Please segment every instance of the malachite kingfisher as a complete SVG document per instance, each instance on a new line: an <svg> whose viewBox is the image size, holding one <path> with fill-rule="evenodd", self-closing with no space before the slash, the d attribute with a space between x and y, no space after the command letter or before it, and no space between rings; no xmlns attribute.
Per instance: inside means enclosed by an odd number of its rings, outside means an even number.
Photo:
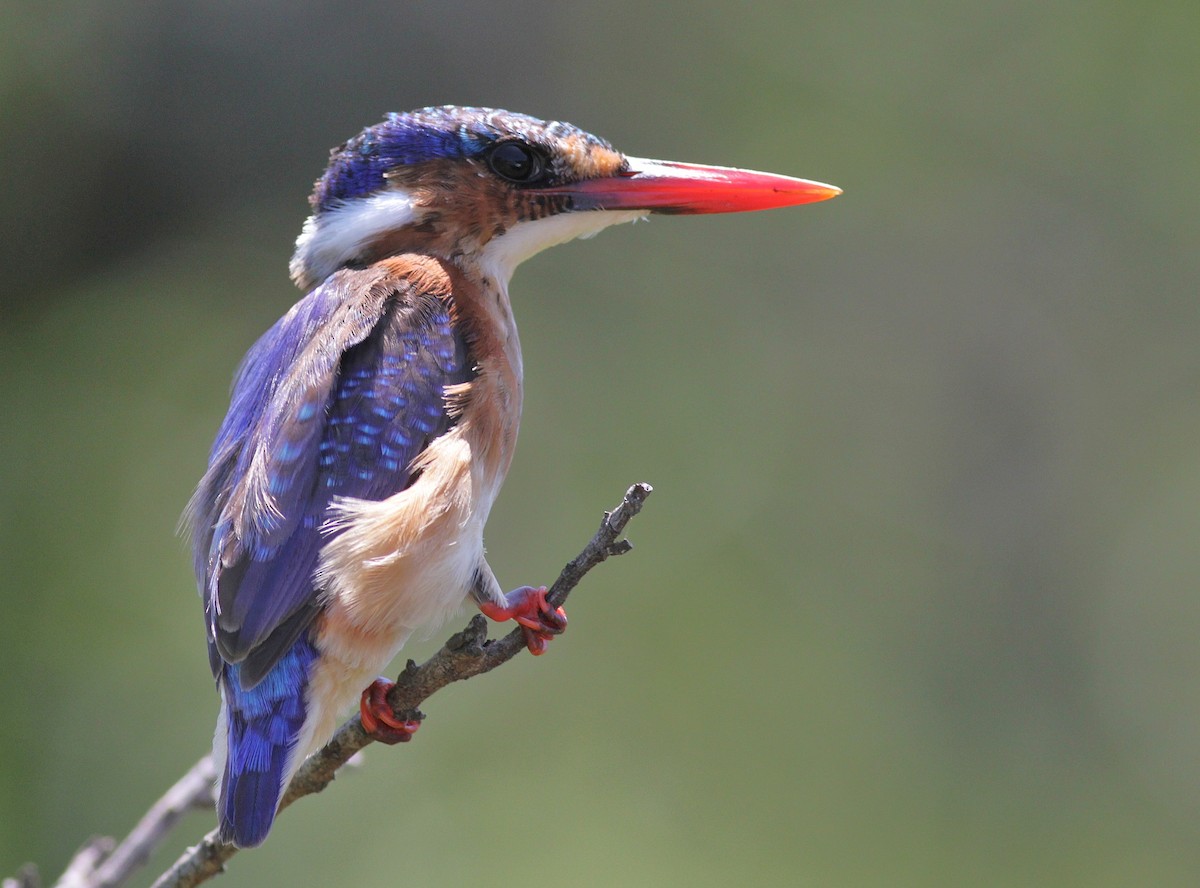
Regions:
<svg viewBox="0 0 1200 888"><path fill-rule="evenodd" d="M653 213L688 214L758 210L826 200L841 192L834 186L766 173L631 157L570 124L485 108L443 106L390 115L334 150L315 187L289 270L304 295L247 353L236 375L229 408L187 513L205 616L209 661L222 700L214 744L219 780L219 837L242 847L259 845L270 831L281 795L302 761L330 738L342 713L358 699L364 729L387 743L408 739L417 724L397 721L383 698L389 685L375 678L416 629L438 625L469 597L489 618L518 621L534 654L566 626L565 613L547 606L543 588L524 587L505 593L485 560L482 531L512 460L522 405L522 356L507 287L516 265L545 248Z"/></svg>

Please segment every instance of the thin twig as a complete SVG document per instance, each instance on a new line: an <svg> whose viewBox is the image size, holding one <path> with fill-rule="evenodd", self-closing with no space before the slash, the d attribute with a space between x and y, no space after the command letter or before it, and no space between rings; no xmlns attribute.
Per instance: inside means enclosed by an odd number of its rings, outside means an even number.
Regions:
<svg viewBox="0 0 1200 888"><path fill-rule="evenodd" d="M107 836L93 836L76 852L54 888L89 888L95 875L96 870L113 851L116 845L115 838Z"/></svg>
<svg viewBox="0 0 1200 888"><path fill-rule="evenodd" d="M508 661L525 648L524 634L519 628L497 640L487 639L487 620L477 615L423 665L410 660L386 698L399 719L421 718L417 707L428 697L449 684L490 671ZM628 522L639 512L653 488L644 483L631 486L620 504L605 516L597 533L576 558L566 565L546 595L552 607L562 604L587 572L610 556L625 554L633 546L620 536ZM281 810L303 796L322 791L334 778L338 769L360 750L372 742L356 716L344 723L325 747L310 757L295 775L280 804ZM220 842L215 829L181 856L174 865L155 882L153 888L192 888L224 870L224 863L240 849Z"/></svg>
<svg viewBox="0 0 1200 888"><path fill-rule="evenodd" d="M53 888L116 888L124 883L145 864L153 852L166 838L182 817L191 810L214 807L213 786L215 775L211 756L204 756L152 806L121 844L117 845L113 838L105 836L93 837L78 850Z"/></svg>

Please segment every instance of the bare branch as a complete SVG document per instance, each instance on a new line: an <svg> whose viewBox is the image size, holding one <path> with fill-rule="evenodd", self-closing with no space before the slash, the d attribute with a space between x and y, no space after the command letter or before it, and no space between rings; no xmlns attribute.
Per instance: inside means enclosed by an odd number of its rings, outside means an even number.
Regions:
<svg viewBox="0 0 1200 888"><path fill-rule="evenodd" d="M116 888L124 883L145 864L155 849L162 843L185 814L197 808L212 808L215 773L210 755L201 759L154 804L119 846L112 837L102 836L94 837L80 847L54 888ZM10 888L9 880L5 880L3 888ZM24 883L13 882L14 888Z"/></svg>
<svg viewBox="0 0 1200 888"><path fill-rule="evenodd" d="M500 639L488 640L486 619L478 614L421 666L410 660L386 698L399 719L423 718L417 707L434 693L449 684L488 672L508 661L526 647L522 630L516 629ZM630 486L621 503L611 512L605 513L599 529L581 553L565 566L547 594L547 601L554 606L561 606L588 571L611 556L627 553L633 546L620 536L628 522L639 512L653 488L643 483ZM296 774L280 803L281 810L303 796L322 791L354 754L373 742L356 716L344 723L325 747L310 757ZM192 888L222 871L225 862L239 850L218 840L215 829L189 850L155 882L153 888Z"/></svg>

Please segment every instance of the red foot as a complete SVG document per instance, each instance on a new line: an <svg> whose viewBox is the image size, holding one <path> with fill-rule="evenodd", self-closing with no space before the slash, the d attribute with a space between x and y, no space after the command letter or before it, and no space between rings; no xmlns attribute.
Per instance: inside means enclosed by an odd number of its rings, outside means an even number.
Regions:
<svg viewBox="0 0 1200 888"><path fill-rule="evenodd" d="M397 719L386 699L386 695L395 684L380 677L363 691L360 702L360 718L365 732L375 740L389 745L409 741L421 724L419 719L403 720Z"/></svg>
<svg viewBox="0 0 1200 888"><path fill-rule="evenodd" d="M490 602L479 605L481 612L493 620L502 621L513 619L522 627L528 649L534 656L544 653L549 640L564 631L567 625L567 616L561 607L551 608L546 600L546 587L536 587L523 586L506 594L506 605L498 605Z"/></svg>

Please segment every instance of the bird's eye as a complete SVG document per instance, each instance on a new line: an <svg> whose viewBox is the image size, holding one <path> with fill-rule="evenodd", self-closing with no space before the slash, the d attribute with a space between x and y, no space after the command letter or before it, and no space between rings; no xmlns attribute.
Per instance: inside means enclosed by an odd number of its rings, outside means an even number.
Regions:
<svg viewBox="0 0 1200 888"><path fill-rule="evenodd" d="M505 141L495 145L487 155L487 161L492 171L502 178L514 183L527 184L540 178L545 171L546 165L544 157L529 145L519 141Z"/></svg>

